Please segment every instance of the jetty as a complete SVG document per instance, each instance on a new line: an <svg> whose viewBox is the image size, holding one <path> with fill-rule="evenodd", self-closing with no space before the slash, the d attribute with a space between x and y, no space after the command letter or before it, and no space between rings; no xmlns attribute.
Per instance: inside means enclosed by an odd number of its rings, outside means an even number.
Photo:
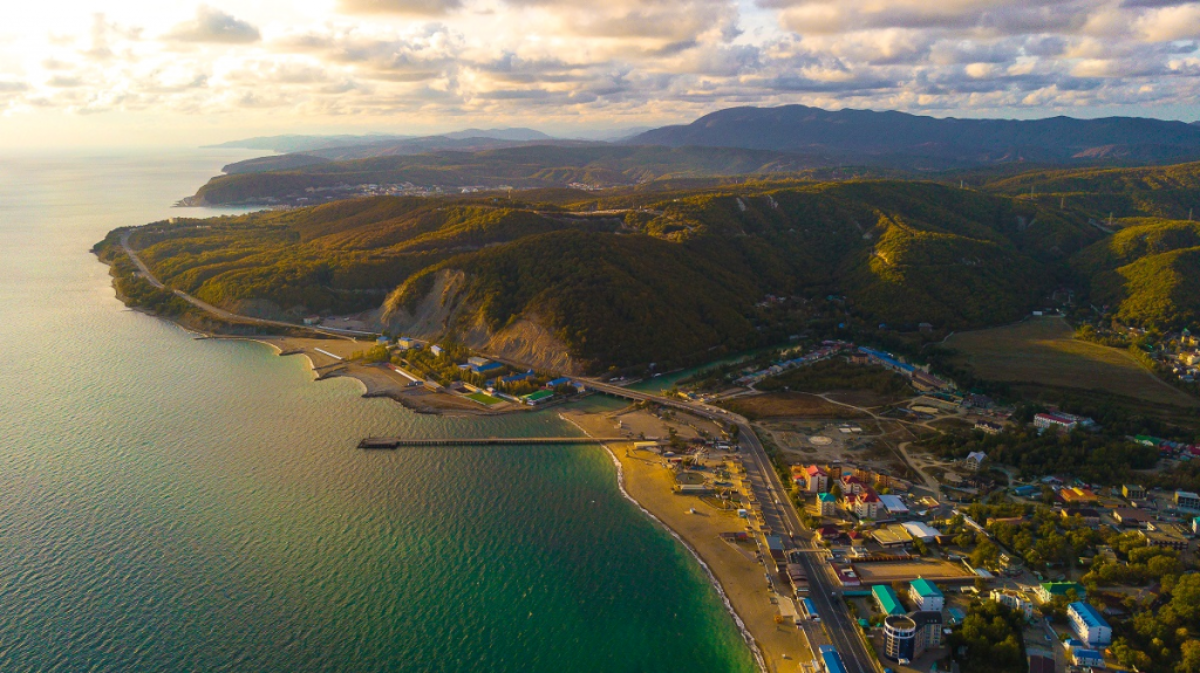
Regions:
<svg viewBox="0 0 1200 673"><path fill-rule="evenodd" d="M547 445L568 445L601 444L613 442L627 442L632 440L627 437L575 437L510 437L414 439L375 437L364 438L358 445L358 449L371 450L392 450L404 447L459 446L499 445L504 446Z"/></svg>

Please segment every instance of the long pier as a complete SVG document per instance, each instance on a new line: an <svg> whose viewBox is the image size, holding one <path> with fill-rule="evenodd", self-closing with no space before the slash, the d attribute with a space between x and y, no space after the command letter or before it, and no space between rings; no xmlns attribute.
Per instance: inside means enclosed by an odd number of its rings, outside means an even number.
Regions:
<svg viewBox="0 0 1200 673"><path fill-rule="evenodd" d="M601 444L613 442L625 442L634 441L627 437L576 437L507 437L412 439L401 438L369 437L360 441L358 448L369 450L392 450L404 447L459 446L499 445L503 446L540 445L568 445Z"/></svg>

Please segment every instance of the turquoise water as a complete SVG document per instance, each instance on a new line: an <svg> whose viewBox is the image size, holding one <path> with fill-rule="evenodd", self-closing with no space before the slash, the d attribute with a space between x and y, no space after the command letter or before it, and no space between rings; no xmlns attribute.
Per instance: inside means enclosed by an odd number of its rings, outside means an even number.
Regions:
<svg viewBox="0 0 1200 673"><path fill-rule="evenodd" d="M302 359L274 357L267 347L247 342L197 341L170 324L126 310L114 299L106 271L86 250L111 228L181 214L167 207L225 164L246 154L182 151L166 155L0 156L0 604L0 671L752 671L751 656L702 569L678 543L619 495L608 454L590 447L482 447L366 453L352 447L364 435L450 436L574 433L551 412L499 420L451 419L415 415L386 400L363 400L354 381L314 382Z"/></svg>

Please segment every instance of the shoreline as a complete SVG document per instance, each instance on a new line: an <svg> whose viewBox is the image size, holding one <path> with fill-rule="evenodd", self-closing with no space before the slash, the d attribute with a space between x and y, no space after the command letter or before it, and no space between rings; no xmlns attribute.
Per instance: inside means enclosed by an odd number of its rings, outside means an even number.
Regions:
<svg viewBox="0 0 1200 673"><path fill-rule="evenodd" d="M616 468L618 490L623 497L634 505L644 514L664 529L684 547L699 564L709 579L710 583L716 590L726 610L732 617L743 639L749 648L759 671L765 673L769 670L757 640L741 616L734 607L724 586L717 575L701 555L682 535L630 494L626 487L624 466L608 443L599 444L608 455ZM558 417L571 424L589 437L595 436L574 420L559 412Z"/></svg>

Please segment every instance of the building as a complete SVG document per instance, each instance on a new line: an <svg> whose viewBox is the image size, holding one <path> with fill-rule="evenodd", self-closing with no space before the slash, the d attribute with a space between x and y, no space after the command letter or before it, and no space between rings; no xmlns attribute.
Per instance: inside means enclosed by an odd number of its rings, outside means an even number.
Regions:
<svg viewBox="0 0 1200 673"><path fill-rule="evenodd" d="M1200 535L1200 517L1194 517L1192 524L1192 531L1194 535Z"/></svg>
<svg viewBox="0 0 1200 673"><path fill-rule="evenodd" d="M941 533L927 524L922 522L906 522L901 524L913 538L926 542L934 542Z"/></svg>
<svg viewBox="0 0 1200 673"><path fill-rule="evenodd" d="M492 362L487 358L476 356L468 357L467 364L477 366L483 366Z"/></svg>
<svg viewBox="0 0 1200 673"><path fill-rule="evenodd" d="M1101 523L1100 514L1097 510L1089 508L1066 508L1062 510L1061 514L1064 519L1068 519L1076 516L1081 518L1084 524L1090 527L1098 526Z"/></svg>
<svg viewBox="0 0 1200 673"><path fill-rule="evenodd" d="M1117 522L1123 526L1139 526L1147 523L1152 520L1152 516L1148 511L1137 508L1122 507L1113 509L1112 516Z"/></svg>
<svg viewBox="0 0 1200 673"><path fill-rule="evenodd" d="M940 646L942 642L943 628L943 619L940 611L916 611L908 613L908 617L915 622L917 629L917 638L915 650L916 656L920 656L929 649Z"/></svg>
<svg viewBox="0 0 1200 673"><path fill-rule="evenodd" d="M916 650L917 633L918 629L915 621L904 614L885 616L884 623L884 653L887 658L896 661L910 662L917 657Z"/></svg>
<svg viewBox="0 0 1200 673"><path fill-rule="evenodd" d="M1068 414L1058 413L1037 413L1034 418L1033 423L1035 427L1046 429L1053 429L1061 431L1070 431L1079 426L1080 418Z"/></svg>
<svg viewBox="0 0 1200 673"><path fill-rule="evenodd" d="M1091 605L1083 601L1077 601L1068 606L1067 614L1073 630L1078 637L1085 645L1095 647L1103 647L1112 643L1112 629L1099 612Z"/></svg>
<svg viewBox="0 0 1200 673"><path fill-rule="evenodd" d="M1093 669L1102 669L1106 668L1105 661L1103 655L1100 651L1094 649L1083 647L1071 647L1069 652L1072 663L1077 667Z"/></svg>
<svg viewBox="0 0 1200 673"><path fill-rule="evenodd" d="M1183 552L1187 551L1188 547L1188 540L1181 536L1159 530L1139 530L1138 533L1146 542L1150 546L1168 548Z"/></svg>
<svg viewBox="0 0 1200 673"><path fill-rule="evenodd" d="M1141 485L1126 484L1122 486L1121 492L1124 497L1129 500L1144 500L1147 496L1146 490Z"/></svg>
<svg viewBox="0 0 1200 673"><path fill-rule="evenodd" d="M817 496L817 503L820 516L829 516L831 517L836 515L836 507L837 499L833 494L827 493L819 493Z"/></svg>
<svg viewBox="0 0 1200 673"><path fill-rule="evenodd" d="M766 535L765 540L770 556L777 561L785 561L785 552L782 537L774 535Z"/></svg>
<svg viewBox="0 0 1200 673"><path fill-rule="evenodd" d="M907 613L893 589L887 585L874 585L871 590L872 595L881 613L891 616L902 616Z"/></svg>
<svg viewBox="0 0 1200 673"><path fill-rule="evenodd" d="M908 514L910 509L904 503L901 497L893 495L879 495L878 497L882 506L889 514L894 516Z"/></svg>
<svg viewBox="0 0 1200 673"><path fill-rule="evenodd" d="M1099 499L1097 495L1089 489L1080 487L1071 487L1069 488L1062 488L1058 493L1059 499L1065 504L1092 504L1098 502Z"/></svg>
<svg viewBox="0 0 1200 673"><path fill-rule="evenodd" d="M993 589L989 596L991 600L1021 613L1027 621L1032 619L1034 606L1031 602L1024 599L1019 592L1011 590Z"/></svg>
<svg viewBox="0 0 1200 673"><path fill-rule="evenodd" d="M950 383L921 369L918 368L911 371L910 379L912 386L919 391L925 392L938 391L944 390L951 387Z"/></svg>
<svg viewBox="0 0 1200 673"><path fill-rule="evenodd" d="M909 598L920 611L935 611L940 612L944 606L944 596L935 584L923 578L918 578L910 583Z"/></svg>
<svg viewBox="0 0 1200 673"><path fill-rule="evenodd" d="M438 345L435 344L430 347L430 351L436 356L440 356L444 353L444 349Z"/></svg>
<svg viewBox="0 0 1200 673"><path fill-rule="evenodd" d="M832 646L827 645L818 647L818 661L814 662L822 673L847 673L847 669L838 651Z"/></svg>
<svg viewBox="0 0 1200 673"><path fill-rule="evenodd" d="M1003 430L1003 425L992 421L984 420L977 420L974 426L974 429L991 435L1000 434Z"/></svg>
<svg viewBox="0 0 1200 673"><path fill-rule="evenodd" d="M901 547L911 542L913 538L903 526L893 524L871 531L871 535L875 539L877 543L886 548L893 547Z"/></svg>
<svg viewBox="0 0 1200 673"><path fill-rule="evenodd" d="M307 326L313 326L318 325L322 322L322 318L318 315L311 315L303 318L303 324Z"/></svg>
<svg viewBox="0 0 1200 673"><path fill-rule="evenodd" d="M979 471L986 460L986 454L983 452L970 452L964 461L964 466L968 469L975 472Z"/></svg>
<svg viewBox="0 0 1200 673"><path fill-rule="evenodd" d="M1174 492L1174 502L1177 508L1195 510L1200 510L1200 496L1193 492L1181 491Z"/></svg>
<svg viewBox="0 0 1200 673"><path fill-rule="evenodd" d="M1083 586L1076 582L1047 582L1041 584L1035 591L1038 600L1043 603L1047 603L1060 596L1068 596L1070 592L1074 591L1077 600L1083 600L1086 596L1086 590Z"/></svg>
<svg viewBox="0 0 1200 673"><path fill-rule="evenodd" d="M845 498L845 508L853 513L860 518L867 519L874 519L878 518L880 503L878 496L869 490L859 495L847 495Z"/></svg>
<svg viewBox="0 0 1200 673"><path fill-rule="evenodd" d="M555 393L551 390L540 390L527 394L520 397L521 402L530 406L537 406L549 402L555 397Z"/></svg>
<svg viewBox="0 0 1200 673"><path fill-rule="evenodd" d="M841 477L841 486L843 494L859 494L864 492L867 487L860 478L852 474L846 474Z"/></svg>
<svg viewBox="0 0 1200 673"><path fill-rule="evenodd" d="M829 482L829 477L828 473L825 469L815 465L811 465L804 468L805 488L810 493L822 493L828 490Z"/></svg>
<svg viewBox="0 0 1200 673"><path fill-rule="evenodd" d="M569 377L561 377L548 381L546 385L549 388L556 388L560 386L564 386L571 385L572 381Z"/></svg>

